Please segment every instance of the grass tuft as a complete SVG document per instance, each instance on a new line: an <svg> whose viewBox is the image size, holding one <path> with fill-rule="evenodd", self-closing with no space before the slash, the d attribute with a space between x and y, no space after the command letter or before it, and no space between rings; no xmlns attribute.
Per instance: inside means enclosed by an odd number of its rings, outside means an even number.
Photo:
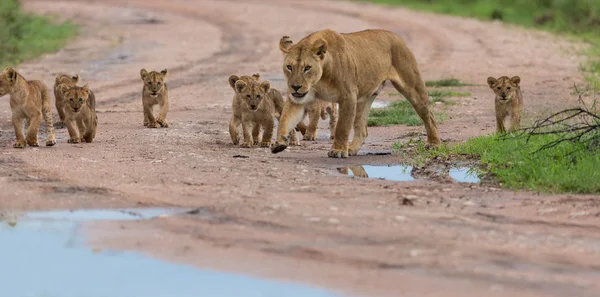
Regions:
<svg viewBox="0 0 600 297"><path fill-rule="evenodd" d="M458 79L451 78L449 79L444 79L432 81L426 81L426 83L425 83L427 87L453 87L468 86L468 84L466 84L458 80Z"/></svg>

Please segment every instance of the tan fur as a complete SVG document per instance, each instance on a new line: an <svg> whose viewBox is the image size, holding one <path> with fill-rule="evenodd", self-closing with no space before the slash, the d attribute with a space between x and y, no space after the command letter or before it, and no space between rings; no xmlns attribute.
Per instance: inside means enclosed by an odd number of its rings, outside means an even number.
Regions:
<svg viewBox="0 0 600 297"><path fill-rule="evenodd" d="M286 135L291 128L302 119L304 107L316 99L339 103L339 112L333 145L327 156L337 158L345 158L349 155L356 155L367 137L367 119L371 105L387 80L391 81L394 87L408 99L424 123L430 145L438 145L440 141L435 121L429 107L428 95L413 55L398 35L384 30L368 30L351 33L341 34L331 30L322 30L309 35L296 44L286 35L280 41L280 50L284 53L283 71L287 81L290 99L285 104L277 134L277 142L271 147L273 154L282 151L287 147ZM350 131L354 128L354 136L352 142L348 143Z"/></svg>
<svg viewBox="0 0 600 297"><path fill-rule="evenodd" d="M66 85L61 86L61 92L64 96L65 102L64 110L65 114L65 121L70 137L67 143L78 143L82 141L89 143L93 141L96 135L98 120L95 108L95 96L86 83L83 87L74 86L70 87Z"/></svg>
<svg viewBox="0 0 600 297"><path fill-rule="evenodd" d="M169 106L168 99L168 91L166 81L168 74L167 68L159 72L153 71L149 72L142 68L140 72L141 78L144 83L142 94L142 98L144 119L143 124L149 128L165 127L169 127L166 118ZM154 106L159 105L159 113L155 120L154 111Z"/></svg>
<svg viewBox="0 0 600 297"><path fill-rule="evenodd" d="M497 127L496 131L499 133L505 133L506 129L504 123L507 116L511 115L511 125L509 132L519 129L523 106L523 99L520 87L520 76L514 76L510 78L507 76L502 76L497 79L493 77L489 77L486 81L495 94L495 111L497 122Z"/></svg>
<svg viewBox="0 0 600 297"><path fill-rule="evenodd" d="M308 113L309 123L305 134L304 135L303 140L311 141L317 139L317 128L319 119L326 120L329 115L329 121L330 139L334 139L336 125L337 123L337 103L334 103L320 100L316 100L312 103L306 105L306 112Z"/></svg>
<svg viewBox="0 0 600 297"><path fill-rule="evenodd" d="M62 93L61 88L64 85L70 87L76 86L79 81L79 75L75 74L74 76L60 74L55 77L54 89L55 101L55 106L57 110L59 117L59 123L64 125L65 121L65 114L64 110L65 104L64 94Z"/></svg>
<svg viewBox="0 0 600 297"><path fill-rule="evenodd" d="M233 145L239 144L238 128L241 124L243 133L243 141L241 146L249 148L256 144L262 147L269 147L271 143L274 127L274 118L279 120L284 103L283 98L278 90L271 88L269 81L260 81L260 75L257 73L251 76L241 76L231 75L228 80L230 86L235 92L232 103L232 109L233 111L229 126L229 130ZM297 145L299 144L295 129L291 130L288 136L292 138L292 144ZM262 142L260 135L261 127L263 131Z"/></svg>
<svg viewBox="0 0 600 297"><path fill-rule="evenodd" d="M12 122L15 130L16 138L16 142L12 147L19 148L23 148L27 145L34 147L39 146L38 141L38 134L42 119L43 118L45 122L47 135L46 146L52 146L56 144L49 97L47 86L42 82L38 80L28 81L19 74L11 66L4 70L0 76L0 97L9 94L12 117ZM27 134L25 137L23 131L25 120L28 124Z"/></svg>

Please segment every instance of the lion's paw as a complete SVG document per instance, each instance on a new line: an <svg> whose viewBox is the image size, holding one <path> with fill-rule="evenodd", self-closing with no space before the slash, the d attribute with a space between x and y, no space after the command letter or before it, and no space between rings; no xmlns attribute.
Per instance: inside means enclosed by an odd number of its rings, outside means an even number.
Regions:
<svg viewBox="0 0 600 297"><path fill-rule="evenodd" d="M316 135L312 134L308 134L303 136L303 141L315 141L316 139Z"/></svg>
<svg viewBox="0 0 600 297"><path fill-rule="evenodd" d="M271 141L264 141L260 143L260 146L263 147L270 147L271 145Z"/></svg>
<svg viewBox="0 0 600 297"><path fill-rule="evenodd" d="M168 122L164 119L157 119L157 123L161 126L160 127L168 128L169 127Z"/></svg>
<svg viewBox="0 0 600 297"><path fill-rule="evenodd" d="M328 157L333 158L348 158L348 151L344 150L334 149L329 152L328 153Z"/></svg>
<svg viewBox="0 0 600 297"><path fill-rule="evenodd" d="M57 143L56 142L55 140L50 140L46 141L46 146L49 147L53 146Z"/></svg>
<svg viewBox="0 0 600 297"><path fill-rule="evenodd" d="M68 143L77 144L75 143L80 143L80 139L78 138L70 138L68 141Z"/></svg>
<svg viewBox="0 0 600 297"><path fill-rule="evenodd" d="M254 145L253 144L252 142L243 142L240 146L240 147L245 148L250 148Z"/></svg>
<svg viewBox="0 0 600 297"><path fill-rule="evenodd" d="M152 122L154 123L148 123L147 127L150 128L158 128L159 126L160 125L156 122Z"/></svg>
<svg viewBox="0 0 600 297"><path fill-rule="evenodd" d="M17 143L13 144L13 148L23 148L25 147L25 143L23 142L15 142Z"/></svg>

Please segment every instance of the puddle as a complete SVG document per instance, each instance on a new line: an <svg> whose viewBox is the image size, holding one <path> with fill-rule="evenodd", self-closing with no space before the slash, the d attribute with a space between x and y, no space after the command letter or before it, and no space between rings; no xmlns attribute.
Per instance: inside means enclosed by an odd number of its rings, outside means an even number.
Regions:
<svg viewBox="0 0 600 297"><path fill-rule="evenodd" d="M420 176L426 175L429 177L442 176L446 175L443 170L436 170L425 172L426 174L419 174L419 177L415 178L415 173L412 166L402 165L393 165L389 166L385 165L381 166L369 165L357 165L359 166L342 167L337 169L338 172L345 175L366 178L380 179L394 181L413 181L417 179L421 179ZM479 183L480 181L475 170L469 167L452 167L447 173L451 179L457 182L464 183ZM430 179L426 177L425 179Z"/></svg>
<svg viewBox="0 0 600 297"><path fill-rule="evenodd" d="M16 225L9 214L0 215L0 273L2 296L21 297L109 297L169 297L173 296L184 297L233 297L241 296L250 297L269 296L292 297L308 296L319 297L342 297L328 291L302 285L261 279L243 275L217 272L184 265L174 264L151 258L135 252L125 252L94 249L84 244L85 238L81 227L87 222L101 220L133 220L146 219L182 211L176 209L150 209L61 211L45 212L33 212L18 216Z"/></svg>
<svg viewBox="0 0 600 297"><path fill-rule="evenodd" d="M389 103L382 101L374 100L371 106L372 110L373 109L385 108L389 106Z"/></svg>

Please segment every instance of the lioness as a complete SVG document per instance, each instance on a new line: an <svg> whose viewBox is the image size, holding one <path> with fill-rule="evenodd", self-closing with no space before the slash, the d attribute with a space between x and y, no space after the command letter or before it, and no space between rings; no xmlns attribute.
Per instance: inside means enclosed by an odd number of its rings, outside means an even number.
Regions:
<svg viewBox="0 0 600 297"><path fill-rule="evenodd" d="M260 81L260 76L258 73L251 76L242 76L232 75L228 78L228 82L235 92L232 104L233 111L229 126L229 130L233 145L239 144L238 127L242 126L244 142L240 146L249 148L258 144L262 147L269 147L271 143L274 127L274 118L279 119L284 104L282 96L278 90L271 88L269 81ZM288 133L293 145L299 144L295 129ZM259 136L261 128L263 129L262 142Z"/></svg>
<svg viewBox="0 0 600 297"><path fill-rule="evenodd" d="M308 35L296 44L287 36L282 37L279 44L280 49L284 55L283 72L286 77L290 98L285 104L277 134L277 140L271 148L273 153L282 152L287 146L287 136L290 129L301 120L304 107L317 99L339 103L339 113L333 145L327 156L335 158L346 158L350 155L356 155L364 142L367 133L367 119L371 105L387 80L391 81L394 87L407 98L424 123L430 145L438 145L440 141L435 120L429 108L428 94L419 72L415 58L399 36L391 32L383 30L366 30L358 32L341 34L331 30L322 30ZM354 126L354 136L352 142L348 143L350 131Z"/></svg>
<svg viewBox="0 0 600 297"><path fill-rule="evenodd" d="M55 101L55 106L57 110L59 117L59 124L62 126L65 122L65 111L64 113L65 102L64 95L61 90L61 86L64 85L71 87L75 86L79 81L79 75L77 74L73 76L60 74L55 77L54 89Z"/></svg>
<svg viewBox="0 0 600 297"><path fill-rule="evenodd" d="M165 127L169 127L166 118L169 106L168 101L168 91L166 81L168 74L167 68L159 72L153 71L149 72L142 68L140 71L141 78L144 83L142 94L142 98L144 118L143 124L149 128ZM160 109L157 119L154 116L154 106L158 104Z"/></svg>
<svg viewBox="0 0 600 297"><path fill-rule="evenodd" d="M66 103L64 107L65 115L65 121L70 137L67 143L78 143L82 141L90 143L94 140L96 133L98 121L95 109L95 96L86 83L83 87L74 86L70 87L66 85L61 85L61 91L64 97Z"/></svg>
<svg viewBox="0 0 600 297"><path fill-rule="evenodd" d="M486 81L495 94L495 111L497 123L497 133L505 133L506 129L504 123L507 116L511 115L511 126L509 131L514 131L518 129L520 125L520 121L523 107L523 99L520 87L520 76L514 76L510 78L507 76L502 76L497 79L493 77L489 77Z"/></svg>
<svg viewBox="0 0 600 297"><path fill-rule="evenodd" d="M12 146L15 148L24 148L26 144L32 147L38 147L38 134L42 119L42 117L45 121L47 134L46 146L53 146L56 144L49 96L47 87L42 81L36 80L28 81L22 76L12 67L7 67L0 76L0 97L10 93L10 104L12 116L12 122L15 130L16 138L16 143ZM24 121L28 122L27 134L25 138L23 131L24 127Z"/></svg>

